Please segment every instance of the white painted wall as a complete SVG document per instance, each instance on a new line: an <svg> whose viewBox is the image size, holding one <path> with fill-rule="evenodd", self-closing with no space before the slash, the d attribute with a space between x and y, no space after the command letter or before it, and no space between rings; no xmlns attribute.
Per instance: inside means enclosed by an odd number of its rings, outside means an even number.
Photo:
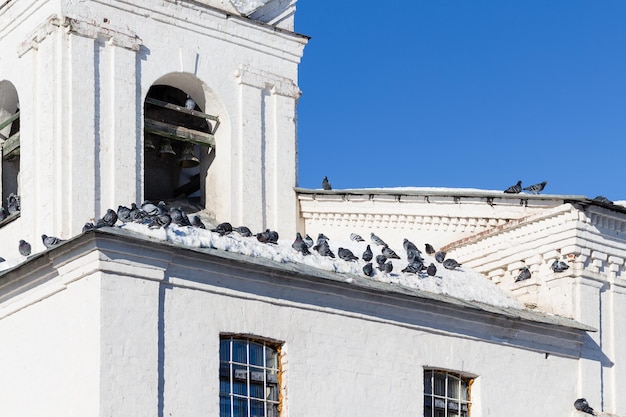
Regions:
<svg viewBox="0 0 626 417"><path fill-rule="evenodd" d="M260 230L268 227L285 234L295 233L296 140L295 104L300 94L297 84L297 69L307 38L248 18L242 18L193 2L152 1L148 7L144 1L80 2L58 0L45 2L27 1L11 2L0 9L0 46L4 51L0 80L10 80L17 88L21 108L21 176L22 212L17 224L21 232L19 237L0 230L0 255L15 252L20 237L30 241L36 250L42 250L41 233L67 238L79 234L85 221L102 216L106 209L143 201L143 104L148 90L154 82L168 82L177 87L187 88L207 112L219 115L221 124L216 133L216 153L205 184L208 210L219 220ZM293 10L295 3L281 3L285 9Z"/></svg>
<svg viewBox="0 0 626 417"><path fill-rule="evenodd" d="M578 358L559 355L560 347L552 347L546 356L541 340L552 337L549 327L511 324L512 329L504 328L490 312L464 314L458 307L440 305L428 307L408 298L357 290L349 284L337 284L313 277L299 277L211 255L123 237L93 239L86 236L0 278L0 338L10 341L0 345L0 366L10 371L0 373L0 412L4 415L42 416L61 413L67 416L114 415L152 416L157 415L195 416L219 414L219 333L239 333L282 341L284 416L316 415L411 416L422 414L423 368L432 367L474 374L472 417L533 414L568 415L579 392ZM19 287L37 277L57 275L46 285ZM576 345L576 341L563 339L563 349ZM20 288L20 297L11 296L11 288Z"/></svg>

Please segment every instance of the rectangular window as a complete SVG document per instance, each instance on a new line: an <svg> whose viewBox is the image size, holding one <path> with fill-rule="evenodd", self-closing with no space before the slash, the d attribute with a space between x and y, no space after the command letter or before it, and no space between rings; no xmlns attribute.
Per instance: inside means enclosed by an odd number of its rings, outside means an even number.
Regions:
<svg viewBox="0 0 626 417"><path fill-rule="evenodd" d="M473 379L457 373L439 370L427 369L424 372L424 417L447 417L451 416L468 417L471 406L470 389Z"/></svg>
<svg viewBox="0 0 626 417"><path fill-rule="evenodd" d="M280 345L261 340L235 336L222 336L220 340L220 417L279 417L280 401L279 370L279 355Z"/></svg>

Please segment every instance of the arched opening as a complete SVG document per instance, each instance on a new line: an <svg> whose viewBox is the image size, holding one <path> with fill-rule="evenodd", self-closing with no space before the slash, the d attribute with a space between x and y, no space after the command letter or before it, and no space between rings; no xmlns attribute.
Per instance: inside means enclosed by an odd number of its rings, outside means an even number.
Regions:
<svg viewBox="0 0 626 417"><path fill-rule="evenodd" d="M182 74L177 77L162 78L150 87L144 103L144 196L145 200L160 201L186 200L193 208L204 209L206 202L205 188L207 173L214 159L215 147L214 135L220 123L218 115L204 113L205 97L199 81L188 74Z"/></svg>
<svg viewBox="0 0 626 417"><path fill-rule="evenodd" d="M18 96L16 88L11 82L5 80L0 82L0 143L2 150L1 178L2 194L2 203L3 209L0 215L0 225L19 215L20 208L19 201L20 188L19 184L20 162L20 109Z"/></svg>

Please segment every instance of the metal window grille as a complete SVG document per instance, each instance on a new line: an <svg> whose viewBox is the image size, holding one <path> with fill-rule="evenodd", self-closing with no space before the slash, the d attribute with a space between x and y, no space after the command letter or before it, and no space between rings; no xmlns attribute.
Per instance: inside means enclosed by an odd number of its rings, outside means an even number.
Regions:
<svg viewBox="0 0 626 417"><path fill-rule="evenodd" d="M266 341L232 336L223 336L220 341L220 417L279 417L280 404L279 365L279 346Z"/></svg>
<svg viewBox="0 0 626 417"><path fill-rule="evenodd" d="M424 370L424 417L468 417L471 408L470 387L473 380L458 373L438 370Z"/></svg>

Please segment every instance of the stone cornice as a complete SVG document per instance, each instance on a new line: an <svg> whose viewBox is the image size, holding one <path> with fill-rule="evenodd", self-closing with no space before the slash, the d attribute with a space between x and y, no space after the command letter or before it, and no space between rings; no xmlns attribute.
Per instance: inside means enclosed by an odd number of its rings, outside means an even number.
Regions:
<svg viewBox="0 0 626 417"><path fill-rule="evenodd" d="M563 200L561 196L535 195L512 196L502 193L478 190L412 189L368 189L346 190L313 190L296 188L300 205L300 215L307 221L314 221L329 227L345 226L360 227L365 229L404 228L414 230L451 233L458 236L471 235L487 231L505 225L509 222L526 216L530 213L541 212L548 208L562 204Z"/></svg>
<svg viewBox="0 0 626 417"><path fill-rule="evenodd" d="M97 23L93 21L86 21L66 16L55 16L53 15L35 29L20 45L17 52L20 57L32 49L37 49L39 44L55 31L61 28L66 33L89 38L96 39L100 38L112 45L135 51L139 50L142 43L134 32L111 27L105 24Z"/></svg>
<svg viewBox="0 0 626 417"><path fill-rule="evenodd" d="M327 272L302 265L287 265L267 260L217 250L188 248L148 238L125 231L110 229L87 233L70 240L58 247L34 256L28 261L0 275L0 318L65 289L70 282L99 273L166 282L170 285L186 287L223 294L231 297L248 298L294 308L300 308L370 320L493 343L503 343L522 348L576 358L581 354L584 332L593 329L575 321L525 310L503 309L403 288L380 287L378 283L359 277Z"/></svg>
<svg viewBox="0 0 626 417"><path fill-rule="evenodd" d="M234 75L240 84L247 85L260 89L269 88L272 94L275 94L297 99L301 96L301 92L297 85L290 79L255 68L248 65L239 65L239 66Z"/></svg>
<svg viewBox="0 0 626 417"><path fill-rule="evenodd" d="M187 30L195 32L231 43L258 50L264 53L293 61L298 63L302 56L304 47L309 40L308 36L250 19L195 1L166 1L167 5L161 5L157 2L148 2L133 0L91 0L104 6L115 8L133 14ZM224 25L235 25L240 30L224 32ZM182 13L172 13L172 7L178 8Z"/></svg>

